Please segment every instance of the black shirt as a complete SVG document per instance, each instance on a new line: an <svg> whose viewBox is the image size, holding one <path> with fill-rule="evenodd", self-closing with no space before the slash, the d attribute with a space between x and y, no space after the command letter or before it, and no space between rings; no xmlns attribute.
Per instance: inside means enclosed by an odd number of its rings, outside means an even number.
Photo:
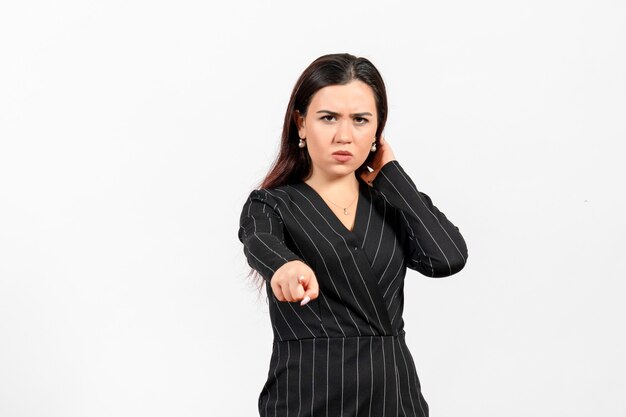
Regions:
<svg viewBox="0 0 626 417"><path fill-rule="evenodd" d="M419 191L396 159L382 166L371 187L358 177L359 191L354 229L348 230L317 192L305 182L252 191L242 210L238 235L249 265L260 273L265 280L270 303L270 317L274 334L273 351L267 380L259 396L260 416L326 416L428 416L428 407L422 395L415 366L404 339L404 323L402 317L404 301L403 285L407 267L430 277L445 277L456 273L464 267L468 255L465 242L458 228L437 209L427 195ZM296 259L306 263L314 272L320 287L319 297L302 307L296 302L280 302L274 296L269 283L274 272L285 263Z"/></svg>

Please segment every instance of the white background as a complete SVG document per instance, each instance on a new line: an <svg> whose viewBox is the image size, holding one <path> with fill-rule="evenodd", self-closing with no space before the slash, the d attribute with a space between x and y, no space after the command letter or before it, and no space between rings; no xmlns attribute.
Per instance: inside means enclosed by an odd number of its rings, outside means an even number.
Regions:
<svg viewBox="0 0 626 417"><path fill-rule="evenodd" d="M348 52L371 59L387 83L390 108L386 137L403 166L415 182L463 233L469 248L468 264L457 276L436 280L408 270L406 281L406 333L433 416L581 417L626 415L625 232L626 3L619 1L455 1L384 4L380 1L332 2L157 2L127 1L12 1L0 5L0 415L4 417L135 416L253 416L268 369L272 336L264 293L258 298L237 236L239 213L248 193L262 180L276 154L286 104L297 77L312 60L325 53Z"/></svg>

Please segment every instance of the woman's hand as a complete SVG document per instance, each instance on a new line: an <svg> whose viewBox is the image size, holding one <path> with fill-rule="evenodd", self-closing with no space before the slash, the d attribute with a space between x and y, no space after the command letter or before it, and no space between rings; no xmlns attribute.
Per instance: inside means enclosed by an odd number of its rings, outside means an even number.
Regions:
<svg viewBox="0 0 626 417"><path fill-rule="evenodd" d="M298 260L287 262L277 269L271 279L270 284L276 298L280 301L286 301L293 302L302 300L301 305L305 305L309 301L318 297L319 293L319 288L317 280L313 271L308 265Z"/></svg>
<svg viewBox="0 0 626 417"><path fill-rule="evenodd" d="M396 159L394 154L390 146L383 136L381 134L380 140L378 145L377 143L377 149L371 167L373 170L372 172L364 171L361 174L361 178L371 185L381 168L387 163L391 161Z"/></svg>

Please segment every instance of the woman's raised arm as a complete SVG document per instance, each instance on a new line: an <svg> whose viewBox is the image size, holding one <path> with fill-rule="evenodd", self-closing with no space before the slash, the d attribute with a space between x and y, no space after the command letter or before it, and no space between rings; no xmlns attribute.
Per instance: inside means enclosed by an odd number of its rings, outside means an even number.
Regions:
<svg viewBox="0 0 626 417"><path fill-rule="evenodd" d="M465 265L468 255L466 244L458 228L447 219L445 215L434 206L429 196L417 190L416 186L397 160L394 159L384 164L371 184L386 198L387 202L398 210L401 239L407 249L407 266L427 276L434 277L443 277L452 275L460 271Z"/></svg>

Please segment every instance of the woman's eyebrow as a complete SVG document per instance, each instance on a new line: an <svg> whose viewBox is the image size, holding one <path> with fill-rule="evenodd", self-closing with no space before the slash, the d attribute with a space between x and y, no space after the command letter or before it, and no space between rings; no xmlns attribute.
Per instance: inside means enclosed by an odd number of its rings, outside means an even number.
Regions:
<svg viewBox="0 0 626 417"><path fill-rule="evenodd" d="M350 114L350 116L355 117L361 117L366 115L370 116L374 116L369 112L359 112L361 113L356 113ZM327 110L320 110L315 113L326 113L334 116L339 115L339 113Z"/></svg>

